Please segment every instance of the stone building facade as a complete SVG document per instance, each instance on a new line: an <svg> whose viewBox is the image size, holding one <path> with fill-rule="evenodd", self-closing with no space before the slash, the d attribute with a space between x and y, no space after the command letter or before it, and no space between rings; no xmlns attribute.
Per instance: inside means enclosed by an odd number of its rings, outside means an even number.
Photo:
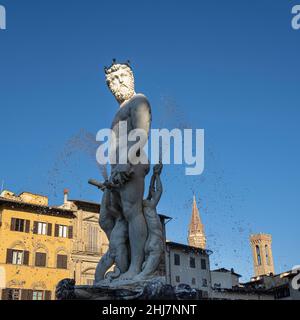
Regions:
<svg viewBox="0 0 300 320"><path fill-rule="evenodd" d="M74 222L74 239L71 254L71 259L73 267L73 277L75 280L77 285L92 285L94 280L95 271L100 258L104 255L108 248L109 243L106 235L99 225L99 220L100 204L81 200L67 200L65 195L65 201L63 207L73 209L75 217Z"/></svg>
<svg viewBox="0 0 300 320"><path fill-rule="evenodd" d="M210 296L211 286L210 265L209 256L212 252L207 250L169 241L166 241L166 281L173 286L184 284L190 285L190 287L201 291L203 298L207 298Z"/></svg>
<svg viewBox="0 0 300 320"><path fill-rule="evenodd" d="M268 275L274 275L275 271L274 270L274 266L272 250L272 236L268 234L260 234L250 235L250 240L252 251L254 268L255 276Z"/></svg>

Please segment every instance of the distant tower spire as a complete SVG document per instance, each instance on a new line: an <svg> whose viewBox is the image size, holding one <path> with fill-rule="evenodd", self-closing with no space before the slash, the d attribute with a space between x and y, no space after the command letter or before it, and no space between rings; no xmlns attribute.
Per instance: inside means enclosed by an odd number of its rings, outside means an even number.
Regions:
<svg viewBox="0 0 300 320"><path fill-rule="evenodd" d="M200 215L197 206L195 195L194 194L193 199L192 215L189 227L188 236L188 242L190 246L192 246L203 249L206 249L206 239L204 231L204 227L201 221Z"/></svg>
<svg viewBox="0 0 300 320"><path fill-rule="evenodd" d="M274 274L274 265L272 251L272 236L268 234L264 234L260 234L250 235L250 241L252 249L255 276L267 275Z"/></svg>

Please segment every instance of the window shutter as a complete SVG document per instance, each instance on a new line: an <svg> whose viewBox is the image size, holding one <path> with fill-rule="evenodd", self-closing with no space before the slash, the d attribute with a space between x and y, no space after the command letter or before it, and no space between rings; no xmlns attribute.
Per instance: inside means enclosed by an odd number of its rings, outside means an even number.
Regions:
<svg viewBox="0 0 300 320"><path fill-rule="evenodd" d="M71 239L73 238L73 227L71 226L69 226L68 231L68 238Z"/></svg>
<svg viewBox="0 0 300 320"><path fill-rule="evenodd" d="M46 253L36 252L35 261L35 266L41 267L45 267L46 265Z"/></svg>
<svg viewBox="0 0 300 320"><path fill-rule="evenodd" d="M26 221L25 232L28 233L29 233L30 229L30 220L26 220L25 223Z"/></svg>
<svg viewBox="0 0 300 320"><path fill-rule="evenodd" d="M11 218L11 226L10 230L13 231L15 231L16 225L16 219L15 218Z"/></svg>
<svg viewBox="0 0 300 320"><path fill-rule="evenodd" d="M25 265L29 265L29 251L24 251L24 255L23 264Z"/></svg>
<svg viewBox="0 0 300 320"><path fill-rule="evenodd" d="M57 255L57 268L63 269L67 269L67 255Z"/></svg>
<svg viewBox="0 0 300 320"><path fill-rule="evenodd" d="M55 237L58 237L59 235L59 225L55 224Z"/></svg>
<svg viewBox="0 0 300 320"><path fill-rule="evenodd" d="M52 225L53 224L49 223L47 225L47 234L48 236L52 236Z"/></svg>
<svg viewBox="0 0 300 320"><path fill-rule="evenodd" d="M62 256L61 255L57 255L57 268L62 268L62 263L61 258Z"/></svg>
<svg viewBox="0 0 300 320"><path fill-rule="evenodd" d="M2 290L2 295L1 299L4 300L11 300L11 296L10 292L11 294L11 289L7 288Z"/></svg>
<svg viewBox="0 0 300 320"><path fill-rule="evenodd" d="M34 221L33 229L33 233L36 234L38 233L38 222L36 221Z"/></svg>
<svg viewBox="0 0 300 320"><path fill-rule="evenodd" d="M44 296L44 300L51 300L51 291L45 291Z"/></svg>
<svg viewBox="0 0 300 320"><path fill-rule="evenodd" d="M67 256L65 255L63 255L62 262L62 267L65 269L67 269Z"/></svg>
<svg viewBox="0 0 300 320"><path fill-rule="evenodd" d="M21 292L21 300L32 300L33 298L33 291L28 289L22 289Z"/></svg>
<svg viewBox="0 0 300 320"><path fill-rule="evenodd" d="M7 249L6 262L7 264L11 264L12 262L13 254L13 250L9 249Z"/></svg>
<svg viewBox="0 0 300 320"><path fill-rule="evenodd" d="M36 251L35 258L35 266L40 266L40 254L37 252Z"/></svg>
<svg viewBox="0 0 300 320"><path fill-rule="evenodd" d="M46 267L46 253L42 253L41 256L41 265L44 267Z"/></svg>

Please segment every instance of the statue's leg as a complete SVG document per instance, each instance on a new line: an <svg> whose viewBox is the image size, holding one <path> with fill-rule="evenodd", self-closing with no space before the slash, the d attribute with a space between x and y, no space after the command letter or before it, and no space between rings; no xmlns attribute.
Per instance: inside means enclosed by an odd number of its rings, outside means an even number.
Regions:
<svg viewBox="0 0 300 320"><path fill-rule="evenodd" d="M125 184L120 190L121 201L124 217L128 223L128 227L130 248L130 255L131 257L129 270L125 274L121 275L121 278L126 279L131 279L141 271L142 264L144 260L144 248L147 237L147 227L142 208L142 203L144 191L144 184L145 170L141 166L134 169L134 173L130 181Z"/></svg>
<svg viewBox="0 0 300 320"><path fill-rule="evenodd" d="M100 211L99 218L99 224L101 228L105 233L108 239L110 239L110 235L115 223L113 218L110 214L109 210L108 210L111 200L111 194L110 190L106 189L103 194L102 198Z"/></svg>
<svg viewBox="0 0 300 320"><path fill-rule="evenodd" d="M126 272L128 270L129 266L128 245L127 247L128 237L128 226L126 220L123 218L116 220L116 224L112 232L111 237L111 244L113 241L113 245L115 248L115 262L121 273L122 274Z"/></svg>
<svg viewBox="0 0 300 320"><path fill-rule="evenodd" d="M112 215L110 211L111 207L117 210L116 208L120 209L120 200L119 196L107 189L104 192L103 197L101 203L100 215L99 220L99 224L106 234L109 241L110 241L113 231L115 227L115 219ZM111 249L111 244L109 244L109 249L103 256L100 260L97 266L95 276L95 283L96 283L104 279L104 277L108 269L114 264L115 260L114 254ZM120 214L121 216L121 211Z"/></svg>
<svg viewBox="0 0 300 320"><path fill-rule="evenodd" d="M102 257L99 262L96 269L95 276L95 284L105 279L104 278L105 274L109 268L113 265L114 261L110 254L110 251L107 251Z"/></svg>
<svg viewBox="0 0 300 320"><path fill-rule="evenodd" d="M162 253L158 251L154 251L149 255L144 267L143 271L134 278L134 279L138 280L142 280L147 278L147 277L151 276L156 272L160 262L161 261Z"/></svg>

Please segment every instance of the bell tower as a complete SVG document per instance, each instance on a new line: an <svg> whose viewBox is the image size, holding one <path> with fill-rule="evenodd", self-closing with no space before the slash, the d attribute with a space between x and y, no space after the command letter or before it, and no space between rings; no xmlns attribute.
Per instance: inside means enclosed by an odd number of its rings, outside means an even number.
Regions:
<svg viewBox="0 0 300 320"><path fill-rule="evenodd" d="M195 197L195 195L193 199L192 215L189 227L188 236L188 244L191 246L198 247L196 248L206 249L206 239L204 231L204 227L201 221L201 220Z"/></svg>
<svg viewBox="0 0 300 320"><path fill-rule="evenodd" d="M252 249L254 268L255 276L258 276L274 274L274 267L272 251L272 236L268 234L256 234L250 236L250 241Z"/></svg>

